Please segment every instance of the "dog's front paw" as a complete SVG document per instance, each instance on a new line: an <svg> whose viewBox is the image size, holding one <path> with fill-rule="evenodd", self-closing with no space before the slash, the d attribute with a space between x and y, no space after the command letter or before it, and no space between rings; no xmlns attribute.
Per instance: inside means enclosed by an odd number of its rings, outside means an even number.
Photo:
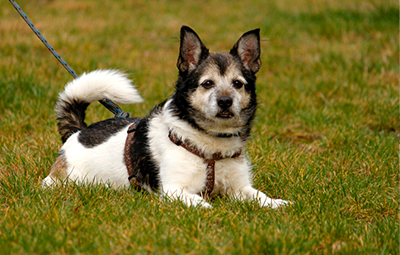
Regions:
<svg viewBox="0 0 400 255"><path fill-rule="evenodd" d="M204 209L211 209L214 207L212 205L204 201L203 201L200 203L196 205L199 206Z"/></svg>
<svg viewBox="0 0 400 255"><path fill-rule="evenodd" d="M271 201L265 205L263 206L271 207L269 208L276 209L282 207L288 206L288 205L292 204L292 202L280 199L270 199Z"/></svg>
<svg viewBox="0 0 400 255"><path fill-rule="evenodd" d="M272 209L276 209L282 207L288 206L288 205L292 204L292 202L280 199L273 199L263 194L259 193L258 200L259 203L261 207L268 207Z"/></svg>
<svg viewBox="0 0 400 255"><path fill-rule="evenodd" d="M164 198L167 198L171 200L177 200L182 202L189 207L198 207L202 208L209 209L213 208L211 204L207 203L202 197L196 194L192 194L182 189L182 190L176 190L168 189L164 194Z"/></svg>
<svg viewBox="0 0 400 255"><path fill-rule="evenodd" d="M186 197L182 198L181 196L180 200L181 200L188 206L193 207L199 207L205 209L212 209L213 207L212 205L207 202L202 198L199 196L195 195L191 197Z"/></svg>

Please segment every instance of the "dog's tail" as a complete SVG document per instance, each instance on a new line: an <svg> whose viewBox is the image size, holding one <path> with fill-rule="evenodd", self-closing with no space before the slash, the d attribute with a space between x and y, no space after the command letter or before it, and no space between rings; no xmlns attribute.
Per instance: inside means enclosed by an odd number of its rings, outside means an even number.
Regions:
<svg viewBox="0 0 400 255"><path fill-rule="evenodd" d="M64 91L60 93L58 101L55 108L58 121L58 128L62 138L63 143L73 134L87 127L86 123L84 122L86 109L90 103L99 100L106 98L116 103L127 104L142 102L143 100L136 89L132 86L131 81L126 76L126 75L114 70L98 70L85 74L67 84Z"/></svg>

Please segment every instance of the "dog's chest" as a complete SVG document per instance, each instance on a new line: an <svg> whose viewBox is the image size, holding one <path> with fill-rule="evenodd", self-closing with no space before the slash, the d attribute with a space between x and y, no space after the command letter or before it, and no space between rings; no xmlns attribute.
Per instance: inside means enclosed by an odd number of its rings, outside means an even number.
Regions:
<svg viewBox="0 0 400 255"><path fill-rule="evenodd" d="M219 140L214 138L207 137L178 120L170 121L171 117L164 113L166 116L160 115L151 120L149 124L148 137L150 152L154 161L158 166L160 183L162 188L171 187L189 189L194 193L202 192L206 186L209 176L208 172L214 167L213 192L227 189L232 182L232 177L238 176L237 172L245 169L245 164L244 156L240 153L243 146L243 141L237 137L232 139L228 138ZM196 148L194 151L182 145L188 142ZM182 140L185 142L177 141L171 138L171 130L178 136L177 140ZM215 158L214 162L211 160L218 154L221 156Z"/></svg>
<svg viewBox="0 0 400 255"><path fill-rule="evenodd" d="M236 185L237 182L247 170L247 166L245 158L242 154L240 157L228 159L221 160L216 162L215 169L215 177L214 192L218 192L225 193L226 190L231 188Z"/></svg>

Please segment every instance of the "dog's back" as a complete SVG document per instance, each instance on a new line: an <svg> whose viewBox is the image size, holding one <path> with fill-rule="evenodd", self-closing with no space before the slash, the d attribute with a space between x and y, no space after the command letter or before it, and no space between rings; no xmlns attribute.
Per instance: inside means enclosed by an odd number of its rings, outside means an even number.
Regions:
<svg viewBox="0 0 400 255"><path fill-rule="evenodd" d="M104 162L98 160L107 157L113 156L115 150L119 156L123 145L119 140L113 139L118 135L126 138L126 127L139 119L135 118L115 118L95 123L87 127L85 120L85 112L90 103L106 98L117 103L126 104L142 102L143 101L138 92L132 85L130 80L123 74L117 71L109 70L98 70L83 75L67 84L65 90L60 94L59 99L56 105L56 114L58 121L58 129L64 144L55 163L53 165L49 175L43 182L43 186L49 186L67 178L77 181L82 181L86 178L90 181L101 181L100 176L90 170L98 164L104 167ZM123 175L125 185L129 185L125 180L125 171L119 175ZM117 183L121 182L119 178L111 177L109 181L117 179ZM111 168L116 167L112 164Z"/></svg>

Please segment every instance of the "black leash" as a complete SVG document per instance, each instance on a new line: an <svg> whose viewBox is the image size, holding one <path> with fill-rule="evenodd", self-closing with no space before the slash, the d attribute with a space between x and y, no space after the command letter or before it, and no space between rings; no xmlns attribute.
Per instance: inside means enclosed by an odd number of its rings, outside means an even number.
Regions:
<svg viewBox="0 0 400 255"><path fill-rule="evenodd" d="M19 6L14 0L9 0L10 2L29 26L32 30L37 36L53 55L64 67L75 79L79 77L78 76L72 69L62 58L54 49L42 35L36 28ZM115 115L114 116L114 117L125 118L129 117L129 113L122 111L120 107L116 104L113 102L109 100L104 98L98 101Z"/></svg>

